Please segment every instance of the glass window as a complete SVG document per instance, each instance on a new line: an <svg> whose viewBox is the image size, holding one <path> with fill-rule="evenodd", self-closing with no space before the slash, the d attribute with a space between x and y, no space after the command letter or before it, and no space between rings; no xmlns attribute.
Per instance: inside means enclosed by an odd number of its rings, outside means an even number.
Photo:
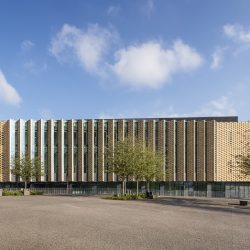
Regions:
<svg viewBox="0 0 250 250"><path fill-rule="evenodd" d="M139 137L139 129L138 122L137 120L134 124L134 135L137 140Z"/></svg>
<svg viewBox="0 0 250 250"><path fill-rule="evenodd" d="M84 124L84 146L87 146L88 144L88 129L86 121Z"/></svg>
<svg viewBox="0 0 250 250"><path fill-rule="evenodd" d="M95 121L94 126L94 145L97 146L98 146L98 125Z"/></svg>
<svg viewBox="0 0 250 250"><path fill-rule="evenodd" d="M118 123L119 122L115 121L114 126L114 139L116 143L118 140Z"/></svg>
<svg viewBox="0 0 250 250"><path fill-rule="evenodd" d="M145 143L147 147L148 145L149 134L148 125L148 121L145 121L144 125L145 135Z"/></svg>
<svg viewBox="0 0 250 250"><path fill-rule="evenodd" d="M128 121L125 121L124 126L124 135L127 139L128 135Z"/></svg>
<svg viewBox="0 0 250 250"><path fill-rule="evenodd" d="M157 120L155 123L155 147L158 152L159 149L159 123Z"/></svg>
<svg viewBox="0 0 250 250"><path fill-rule="evenodd" d="M108 146L108 124L106 121L104 124L104 144L107 149Z"/></svg>
<svg viewBox="0 0 250 250"><path fill-rule="evenodd" d="M97 173L98 163L98 152L99 151L95 150L94 157L94 173Z"/></svg>
<svg viewBox="0 0 250 250"><path fill-rule="evenodd" d="M77 146L78 144L78 135L77 131L74 131L74 145Z"/></svg>
<svg viewBox="0 0 250 250"><path fill-rule="evenodd" d="M64 151L64 173L67 174L68 162L68 155L67 151Z"/></svg>
<svg viewBox="0 0 250 250"><path fill-rule="evenodd" d="M87 173L88 157L88 153L86 149L84 149L84 173Z"/></svg>

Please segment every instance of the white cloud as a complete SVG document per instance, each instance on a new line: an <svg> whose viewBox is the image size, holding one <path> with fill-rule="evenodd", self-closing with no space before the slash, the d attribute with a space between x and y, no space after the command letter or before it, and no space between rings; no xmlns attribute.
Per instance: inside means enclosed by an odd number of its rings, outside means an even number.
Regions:
<svg viewBox="0 0 250 250"><path fill-rule="evenodd" d="M250 28L245 28L241 25L237 24L231 25L233 24L226 24L228 25L224 25L223 30L225 35L231 39L237 42L241 42L248 43L250 42Z"/></svg>
<svg viewBox="0 0 250 250"><path fill-rule="evenodd" d="M27 52L31 50L35 45L34 43L29 40L24 40L21 44L21 48L22 52Z"/></svg>
<svg viewBox="0 0 250 250"><path fill-rule="evenodd" d="M181 72L188 72L197 68L202 64L203 60L200 54L194 49L180 40L175 40L171 48L164 48L160 42L152 41L132 46L122 48L115 52L115 60L112 64L107 61L110 55L108 52L116 50L110 46L118 42L118 36L116 32L112 30L102 28L97 24L89 26L87 30L82 30L72 25L64 24L60 30L51 41L50 52L60 63L65 63L78 62L86 71L102 76L118 77L118 80L132 87L137 88L144 87L157 88L168 82L174 74Z"/></svg>
<svg viewBox="0 0 250 250"><path fill-rule="evenodd" d="M98 119L115 119L119 118L119 116L115 116L111 114L103 112L102 112L98 115Z"/></svg>
<svg viewBox="0 0 250 250"><path fill-rule="evenodd" d="M20 96L13 86L9 83L7 81L2 71L0 69L0 100L1 100L7 104L9 104L15 106L19 106L22 100Z"/></svg>
<svg viewBox="0 0 250 250"><path fill-rule="evenodd" d="M218 116L233 116L237 114L236 110L233 104L227 96L221 96L220 98L212 100L205 104L201 106L201 108L193 112L187 113L179 113L174 110L173 106L170 106L167 111L159 112L154 113L156 114L151 115L151 117L155 116L156 117L197 117Z"/></svg>
<svg viewBox="0 0 250 250"><path fill-rule="evenodd" d="M188 72L196 69L202 64L203 60L200 54L191 47L180 40L176 40L171 48L165 49L160 43L152 41L138 45L131 46L117 51L115 55L116 63L110 67L121 81L130 86L137 88L144 87L157 88L168 82L174 74L181 72Z"/></svg>
<svg viewBox="0 0 250 250"><path fill-rule="evenodd" d="M61 29L54 38L51 43L50 51L52 55L56 57L58 61L63 63L75 59L89 72L101 73L101 68L100 66L103 61L103 57L107 52L111 43L116 37L116 33L107 29L102 28L96 24L94 25L89 25L88 30L82 30L74 26L64 24Z"/></svg>
<svg viewBox="0 0 250 250"><path fill-rule="evenodd" d="M116 6L110 5L112 6L109 6L107 10L107 14L110 16L117 15L118 14L120 10L120 6Z"/></svg>
<svg viewBox="0 0 250 250"><path fill-rule="evenodd" d="M212 100L207 104L202 107L199 111L195 112L194 113L195 116L219 116L236 115L237 112L236 111L233 104L232 104L227 96L223 96L217 99L213 100Z"/></svg>
<svg viewBox="0 0 250 250"><path fill-rule="evenodd" d="M134 117L139 117L142 115L136 110L126 109L124 112L124 110L117 112L113 111L106 113L107 112L102 112L97 116L99 120L100 119L126 119L124 118L128 119L132 119Z"/></svg>
<svg viewBox="0 0 250 250"><path fill-rule="evenodd" d="M227 51L227 48L226 47L222 48L218 47L219 48L216 48L212 55L212 61L210 67L211 69L216 70L220 68L221 68L222 60L223 62L223 56L226 49Z"/></svg>
<svg viewBox="0 0 250 250"><path fill-rule="evenodd" d="M129 109L124 112L120 113L115 112L109 113L101 112L98 117L100 119L107 119L130 118L134 117L149 118L155 118L160 117L164 118L173 117L192 117L223 116L232 116L237 115L236 109L228 96L222 96L216 99L215 99L203 104L199 109L192 112L186 113L179 113L174 109L173 105L167 106L161 100L157 99L155 105L151 101L151 106L149 109L142 112L139 110L133 110ZM153 111L156 110L156 112Z"/></svg>

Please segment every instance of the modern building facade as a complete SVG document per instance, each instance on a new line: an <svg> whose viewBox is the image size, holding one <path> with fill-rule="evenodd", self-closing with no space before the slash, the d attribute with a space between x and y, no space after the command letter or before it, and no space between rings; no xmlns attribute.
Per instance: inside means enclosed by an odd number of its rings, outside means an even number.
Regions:
<svg viewBox="0 0 250 250"><path fill-rule="evenodd" d="M167 118L145 119L132 119L64 120L44 120L34 121L14 120L0 121L0 181L16 181L10 170L12 166L11 162L16 156L28 155L31 159L38 156L45 165L45 175L38 181L51 182L75 181L80 182L112 182L117 181L117 177L112 173L108 173L108 165L106 159L108 149L112 149L117 141L128 137L139 140L150 146L161 153L163 158L163 170L168 172L168 178L163 180L179 181L250 181L250 177L245 177L235 165L235 156L246 151L245 145L250 139L250 122L238 122L238 117L199 117L197 118Z"/></svg>

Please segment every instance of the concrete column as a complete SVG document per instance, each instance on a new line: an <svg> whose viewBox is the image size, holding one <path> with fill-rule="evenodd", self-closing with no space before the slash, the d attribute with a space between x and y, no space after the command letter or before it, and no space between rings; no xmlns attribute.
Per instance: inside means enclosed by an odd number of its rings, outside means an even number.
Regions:
<svg viewBox="0 0 250 250"><path fill-rule="evenodd" d="M212 197L212 184L211 183L207 183L207 197L210 198Z"/></svg>
<svg viewBox="0 0 250 250"><path fill-rule="evenodd" d="M58 123L58 181L63 181L64 179L64 122L61 120L59 120Z"/></svg>

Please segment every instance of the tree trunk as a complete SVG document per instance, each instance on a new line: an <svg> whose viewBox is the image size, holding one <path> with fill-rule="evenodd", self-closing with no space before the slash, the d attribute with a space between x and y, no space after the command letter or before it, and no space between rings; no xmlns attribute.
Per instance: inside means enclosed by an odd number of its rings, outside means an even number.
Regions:
<svg viewBox="0 0 250 250"><path fill-rule="evenodd" d="M27 182L25 180L25 191L27 188Z"/></svg>
<svg viewBox="0 0 250 250"><path fill-rule="evenodd" d="M137 190L136 194L138 197L139 193L139 181L137 179Z"/></svg>
<svg viewBox="0 0 250 250"><path fill-rule="evenodd" d="M122 195L126 194L125 193L125 180L123 180L122 183Z"/></svg>
<svg viewBox="0 0 250 250"><path fill-rule="evenodd" d="M149 181L147 181L147 192L150 192L149 188L150 189L149 185Z"/></svg>

